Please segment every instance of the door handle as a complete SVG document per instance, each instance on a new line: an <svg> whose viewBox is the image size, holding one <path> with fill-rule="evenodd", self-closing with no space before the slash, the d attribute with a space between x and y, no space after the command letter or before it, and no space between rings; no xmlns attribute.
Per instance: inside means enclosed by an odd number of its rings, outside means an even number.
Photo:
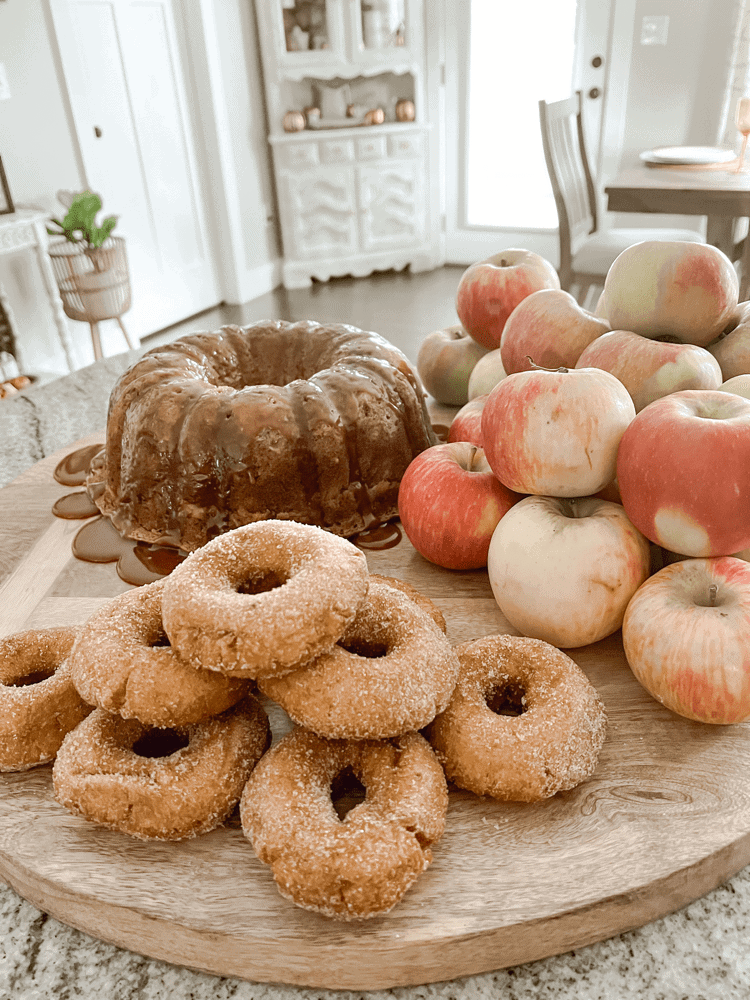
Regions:
<svg viewBox="0 0 750 1000"><path fill-rule="evenodd" d="M601 90L597 87L592 87L588 92L588 97L591 99L596 99L601 95Z"/></svg>
<svg viewBox="0 0 750 1000"><path fill-rule="evenodd" d="M102 135L102 131L100 127L95 125L93 130L96 138L100 138Z"/></svg>

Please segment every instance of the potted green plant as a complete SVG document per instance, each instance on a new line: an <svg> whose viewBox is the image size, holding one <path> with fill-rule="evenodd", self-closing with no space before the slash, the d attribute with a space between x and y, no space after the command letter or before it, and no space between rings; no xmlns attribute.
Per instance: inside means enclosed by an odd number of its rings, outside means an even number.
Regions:
<svg viewBox="0 0 750 1000"><path fill-rule="evenodd" d="M124 238L111 235L117 223L117 216L108 216L98 225L97 217L102 209L102 201L98 194L87 190L77 193L58 192L58 198L68 211L62 219L52 217L46 231L51 236L60 238L50 242L49 252L66 315L72 319L90 323L95 357L102 357L97 323L106 319L117 319L129 345L134 346L119 317L131 307L131 291Z"/></svg>

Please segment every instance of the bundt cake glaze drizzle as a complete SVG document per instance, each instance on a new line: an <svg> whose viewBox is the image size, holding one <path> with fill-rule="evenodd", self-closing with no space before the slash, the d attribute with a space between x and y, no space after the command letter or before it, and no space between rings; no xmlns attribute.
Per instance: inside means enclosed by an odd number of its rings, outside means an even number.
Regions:
<svg viewBox="0 0 750 1000"><path fill-rule="evenodd" d="M378 335L347 326L271 321L189 336L147 353L120 378L110 398L106 448L93 460L87 484L90 496L124 536L192 551L216 535L245 523L275 517L316 524L346 538L396 516L399 480L415 455L437 442L430 423L420 380L404 355Z"/></svg>

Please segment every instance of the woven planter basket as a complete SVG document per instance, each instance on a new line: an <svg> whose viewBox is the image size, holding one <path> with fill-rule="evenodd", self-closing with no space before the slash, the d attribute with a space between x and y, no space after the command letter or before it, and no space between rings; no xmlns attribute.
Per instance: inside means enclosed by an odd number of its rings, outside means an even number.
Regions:
<svg viewBox="0 0 750 1000"><path fill-rule="evenodd" d="M50 243L48 250L63 304L65 314L71 319L92 324L108 319L118 318L131 307L131 292L125 242L122 237L109 237L100 248L85 249L80 245L64 240Z"/></svg>

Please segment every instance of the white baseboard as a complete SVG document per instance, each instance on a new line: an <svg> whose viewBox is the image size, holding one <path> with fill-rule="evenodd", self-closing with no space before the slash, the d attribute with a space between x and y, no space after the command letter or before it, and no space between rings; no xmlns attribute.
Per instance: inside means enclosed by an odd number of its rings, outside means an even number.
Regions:
<svg viewBox="0 0 750 1000"><path fill-rule="evenodd" d="M276 258L246 271L242 276L238 289L234 292L228 293L225 297L225 301L229 304L244 304L271 291L282 283L282 258Z"/></svg>

